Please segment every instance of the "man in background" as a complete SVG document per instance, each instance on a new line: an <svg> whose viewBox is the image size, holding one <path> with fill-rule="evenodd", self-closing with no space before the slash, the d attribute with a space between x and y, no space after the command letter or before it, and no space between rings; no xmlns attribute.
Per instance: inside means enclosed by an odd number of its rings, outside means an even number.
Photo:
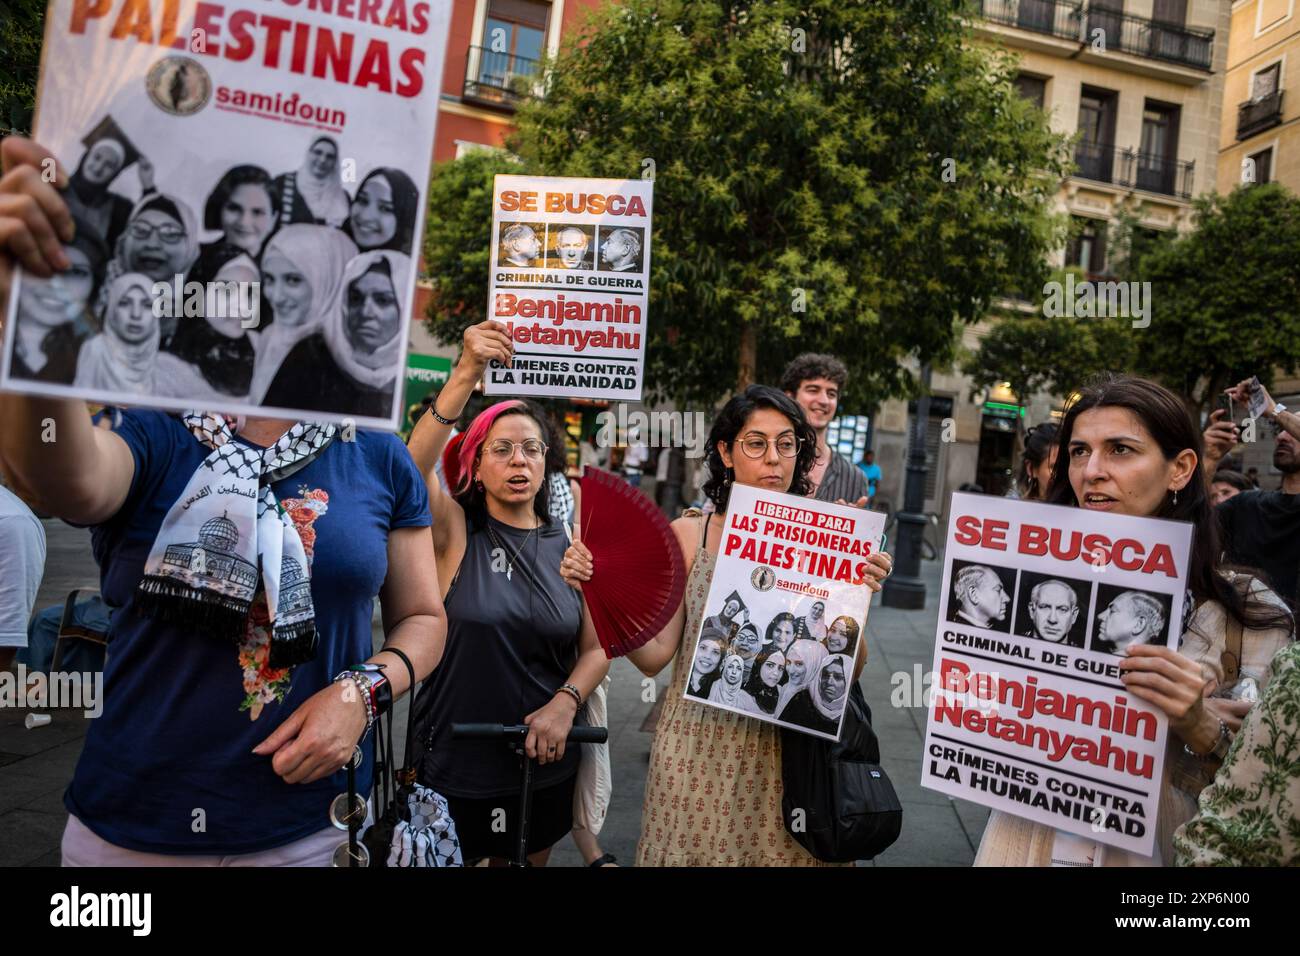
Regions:
<svg viewBox="0 0 1300 956"><path fill-rule="evenodd" d="M800 405L809 424L816 434L816 459L808 478L814 485L814 497L820 501L841 502L858 507L865 507L870 500L867 478L850 460L830 448L826 438L829 425L836 415L839 397L847 383L848 369L838 358L827 354L803 353L790 362L782 374L779 387Z"/></svg>
<svg viewBox="0 0 1300 956"><path fill-rule="evenodd" d="M868 507L872 506L877 493L878 485L882 478L881 468L874 462L874 450L868 449L859 465L867 481L868 487Z"/></svg>

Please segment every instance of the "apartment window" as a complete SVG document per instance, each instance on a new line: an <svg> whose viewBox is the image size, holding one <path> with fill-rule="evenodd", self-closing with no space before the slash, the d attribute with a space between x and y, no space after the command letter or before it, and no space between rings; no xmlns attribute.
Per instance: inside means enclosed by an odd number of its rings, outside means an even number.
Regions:
<svg viewBox="0 0 1300 956"><path fill-rule="evenodd" d="M1109 183L1112 179L1114 155L1114 136L1117 96L1113 91L1084 87L1081 93L1078 122L1078 128L1081 136L1076 148L1075 158L1081 177Z"/></svg>
<svg viewBox="0 0 1300 956"><path fill-rule="evenodd" d="M1077 216L1073 217L1074 233L1066 252L1066 266L1078 266L1088 275L1103 274L1106 269L1106 222Z"/></svg>
<svg viewBox="0 0 1300 956"><path fill-rule="evenodd" d="M1277 92L1279 88L1281 63L1279 61L1259 71L1252 76L1251 97L1252 101L1258 102Z"/></svg>
<svg viewBox="0 0 1300 956"><path fill-rule="evenodd" d="M1016 77L1015 84L1017 91L1024 99L1028 100L1042 110L1044 106L1047 79L1022 73Z"/></svg>
<svg viewBox="0 0 1300 956"><path fill-rule="evenodd" d="M1173 194L1176 167L1178 131L1180 112L1178 107L1147 101L1144 109L1141 141L1138 160L1138 188L1168 194Z"/></svg>
<svg viewBox="0 0 1300 956"><path fill-rule="evenodd" d="M1270 147L1249 156L1254 165L1254 183L1260 184L1271 182L1271 167L1274 150Z"/></svg>
<svg viewBox="0 0 1300 956"><path fill-rule="evenodd" d="M490 0L483 37L483 45L489 52L536 61L540 58L544 48L550 5L530 0Z"/></svg>
<svg viewBox="0 0 1300 956"><path fill-rule="evenodd" d="M1161 24L1183 26L1186 22L1187 0L1154 0L1152 20Z"/></svg>

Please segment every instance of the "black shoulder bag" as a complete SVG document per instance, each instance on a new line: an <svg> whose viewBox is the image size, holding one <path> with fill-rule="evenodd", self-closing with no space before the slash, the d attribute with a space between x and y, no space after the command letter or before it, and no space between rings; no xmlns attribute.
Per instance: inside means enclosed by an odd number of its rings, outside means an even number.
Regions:
<svg viewBox="0 0 1300 956"><path fill-rule="evenodd" d="M871 859L895 843L901 831L902 809L894 788L879 762L879 744L871 725L871 714L857 682L852 683L844 714L840 742L832 741L782 728L783 820L788 831L811 855L824 862L844 863Z"/></svg>

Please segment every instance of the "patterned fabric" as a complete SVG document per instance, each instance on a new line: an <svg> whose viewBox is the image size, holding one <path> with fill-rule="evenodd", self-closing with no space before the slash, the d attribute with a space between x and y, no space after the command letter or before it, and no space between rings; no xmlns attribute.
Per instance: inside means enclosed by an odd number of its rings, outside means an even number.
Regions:
<svg viewBox="0 0 1300 956"><path fill-rule="evenodd" d="M265 590L271 634L269 660L271 667L290 667L313 657L316 637L308 561L297 529L271 491L269 482L316 457L336 435L336 426L296 423L270 448L261 449L236 442L228 419L210 413L188 412L181 419L194 438L211 450L163 521L151 550L138 589L138 606L151 617L184 623L236 642L244 639L249 613L260 583Z"/></svg>
<svg viewBox="0 0 1300 956"><path fill-rule="evenodd" d="M1176 866L1300 866L1300 643L1284 647L1273 659L1270 684L1258 703L1250 710L1213 784L1201 792L1198 815L1175 834Z"/></svg>
<svg viewBox="0 0 1300 956"><path fill-rule="evenodd" d="M636 866L827 866L802 848L785 829L780 808L783 788L779 731L775 726L683 698L715 564L702 537L687 580L685 627L654 738L642 814L642 830L637 850Z"/></svg>
<svg viewBox="0 0 1300 956"><path fill-rule="evenodd" d="M867 480L862 471L842 455L832 450L831 457L820 483L814 494L817 500L829 502L843 500L851 504L868 495L869 491Z"/></svg>
<svg viewBox="0 0 1300 956"><path fill-rule="evenodd" d="M388 867L459 867L464 865L459 841L446 798L429 788L415 784L407 799L409 820L399 820L394 830L387 863Z"/></svg>
<svg viewBox="0 0 1300 956"><path fill-rule="evenodd" d="M549 513L551 518L560 523L572 523L575 506L575 501L566 475L562 472L556 471L546 477L549 484Z"/></svg>
<svg viewBox="0 0 1300 956"><path fill-rule="evenodd" d="M1118 848L1105 847L1101 865L1109 867L1158 866L1173 859L1173 832L1196 814L1196 793L1189 793L1175 785L1175 780L1191 778L1204 763L1186 755L1181 739L1170 732L1165 754L1165 763L1156 822L1156 855L1147 858ZM1055 833L1052 827L1001 811L991 811L975 860L974 866L1050 866ZM1206 678L1222 681L1222 656L1226 646L1227 614L1223 604L1208 600L1196 608L1178 650L1180 654L1199 663ZM1261 689L1267 679L1268 661L1293 638L1291 632L1281 628L1259 629L1243 628L1241 672L1262 675ZM1249 587L1249 601L1281 606L1280 599L1259 580L1227 573L1240 590Z"/></svg>

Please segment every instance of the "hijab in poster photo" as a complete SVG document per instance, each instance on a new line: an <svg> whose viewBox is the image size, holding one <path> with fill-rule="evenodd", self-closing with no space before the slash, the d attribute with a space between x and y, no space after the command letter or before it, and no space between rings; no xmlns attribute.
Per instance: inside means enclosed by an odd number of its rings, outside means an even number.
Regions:
<svg viewBox="0 0 1300 956"><path fill-rule="evenodd" d="M760 653L755 659L745 689L755 701L758 713L769 716L775 716L781 688L787 681L785 656L781 650L771 649Z"/></svg>
<svg viewBox="0 0 1300 956"><path fill-rule="evenodd" d="M419 253L413 248L414 230L420 209L420 193L411 178L401 170L389 167L381 167L372 171L362 180L351 203L346 231L361 250L390 250L406 255Z"/></svg>
<svg viewBox="0 0 1300 956"><path fill-rule="evenodd" d="M277 176L274 183L282 209L283 220L287 223L316 224L342 228L347 221L351 206L351 198L342 185L338 142L331 136L321 135L311 141L297 170Z"/></svg>
<svg viewBox="0 0 1300 956"><path fill-rule="evenodd" d="M69 180L69 189L64 192L64 198L72 214L87 228L93 231L110 249L114 247L131 214L134 201L112 188L118 176L141 159L141 153L111 116L106 116L80 140L85 147ZM142 194L152 188L152 168L142 163L139 169Z"/></svg>
<svg viewBox="0 0 1300 956"><path fill-rule="evenodd" d="M343 231L322 225L292 224L281 227L266 244L261 256L261 291L274 316L274 321L261 332L250 397L253 403L262 404L268 389L290 351L301 342L322 329L334 303L341 298L345 269L358 253L356 246Z"/></svg>
<svg viewBox="0 0 1300 956"><path fill-rule="evenodd" d="M108 248L96 232L74 216L74 239L62 247L71 264L70 268L47 278L26 274L21 284L16 312L15 336L11 374L17 378L70 384L75 378L77 355L84 339L99 330L99 321L91 311L97 303L109 256Z"/></svg>
<svg viewBox="0 0 1300 956"><path fill-rule="evenodd" d="M78 356L75 385L104 392L125 394L160 393L173 381L190 373L183 361L160 351L160 321L153 311L152 278L141 273L127 272L107 283L102 330L84 343Z"/></svg>

